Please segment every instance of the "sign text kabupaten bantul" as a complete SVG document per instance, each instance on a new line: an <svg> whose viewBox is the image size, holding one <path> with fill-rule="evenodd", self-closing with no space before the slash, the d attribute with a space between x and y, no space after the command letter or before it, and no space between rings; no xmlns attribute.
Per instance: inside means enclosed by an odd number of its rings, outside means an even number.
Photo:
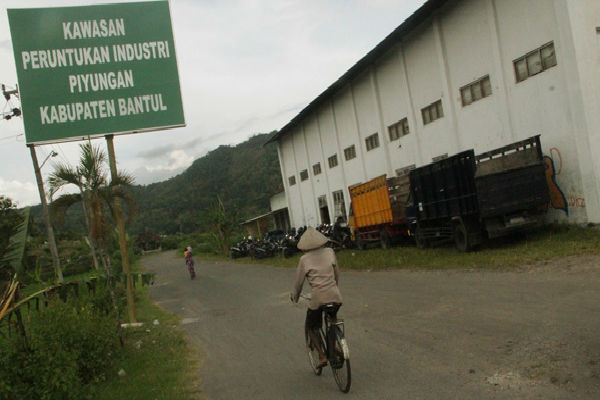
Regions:
<svg viewBox="0 0 600 400"><path fill-rule="evenodd" d="M9 9L8 14L19 84L19 89L27 143L48 143L72 140L109 134L120 134L171 128L185 125L168 0L88 6L24 9Z"/></svg>

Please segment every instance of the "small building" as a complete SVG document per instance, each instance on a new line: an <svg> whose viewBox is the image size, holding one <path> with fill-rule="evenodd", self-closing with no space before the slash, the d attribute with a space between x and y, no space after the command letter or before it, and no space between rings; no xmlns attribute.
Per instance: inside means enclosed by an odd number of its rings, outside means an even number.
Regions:
<svg viewBox="0 0 600 400"><path fill-rule="evenodd" d="M249 235L255 238L263 237L261 236L270 230L269 229L271 222L271 213L267 213L242 222L241 224L246 230Z"/></svg>
<svg viewBox="0 0 600 400"><path fill-rule="evenodd" d="M283 191L274 195L270 199L270 212L253 218L243 222L241 225L245 228L248 234L254 237L260 237L270 230L280 230L287 233L291 228L285 194Z"/></svg>
<svg viewBox="0 0 600 400"><path fill-rule="evenodd" d="M291 226L316 225L346 217L350 211L348 187L384 174L392 176L470 148L481 153L540 133L552 201L548 216L551 220L575 223L600 222L600 0L428 0L396 29L314 100L268 141L276 143Z"/></svg>
<svg viewBox="0 0 600 400"><path fill-rule="evenodd" d="M291 228L286 199L285 192L280 192L271 197L270 202L270 207L271 213L273 220L274 229L280 230L286 232L290 231Z"/></svg>

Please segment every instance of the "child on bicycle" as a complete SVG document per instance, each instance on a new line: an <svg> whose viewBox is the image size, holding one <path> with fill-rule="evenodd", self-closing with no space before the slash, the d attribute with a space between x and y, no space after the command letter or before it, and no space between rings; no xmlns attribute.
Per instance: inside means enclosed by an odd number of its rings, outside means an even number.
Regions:
<svg viewBox="0 0 600 400"><path fill-rule="evenodd" d="M327 358L320 345L315 331L321 327L322 315L321 306L330 303L336 303L338 310L342 303L342 297L338 287L339 271L335 254L333 250L323 246L328 242L328 238L313 228L309 226L299 240L297 248L306 252L300 259L297 269L295 283L289 298L297 304L303 286L304 280L308 281L311 287L311 298L306 315L305 328L319 353L320 361L317 368L327 365Z"/></svg>

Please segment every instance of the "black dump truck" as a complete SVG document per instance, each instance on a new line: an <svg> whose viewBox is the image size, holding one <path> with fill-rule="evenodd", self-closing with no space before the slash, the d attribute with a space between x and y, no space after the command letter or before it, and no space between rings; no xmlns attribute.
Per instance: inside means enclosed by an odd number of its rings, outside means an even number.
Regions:
<svg viewBox="0 0 600 400"><path fill-rule="evenodd" d="M454 239L457 248L461 251L468 251L482 242L485 238L489 239L505 235L540 224L549 204L549 194L542 155L539 135L476 156L472 149L410 171L410 195L407 212L411 234L420 248L426 247L437 241Z"/></svg>

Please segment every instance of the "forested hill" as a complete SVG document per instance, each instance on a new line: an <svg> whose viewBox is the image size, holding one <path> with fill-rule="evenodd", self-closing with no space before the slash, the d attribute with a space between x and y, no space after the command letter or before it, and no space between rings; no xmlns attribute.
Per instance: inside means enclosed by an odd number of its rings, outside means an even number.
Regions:
<svg viewBox="0 0 600 400"><path fill-rule="evenodd" d="M137 201L137 214L127 230L133 233L138 233L148 229L156 233L167 234L179 231L188 232L201 228L203 213L212 206L219 196L228 209L237 208L240 221L269 212L269 200L272 195L282 190L282 184L276 148L273 144L263 146L270 134L257 134L246 141L235 146L221 146L198 159L183 173L165 181L144 186L133 187L133 194Z"/></svg>

